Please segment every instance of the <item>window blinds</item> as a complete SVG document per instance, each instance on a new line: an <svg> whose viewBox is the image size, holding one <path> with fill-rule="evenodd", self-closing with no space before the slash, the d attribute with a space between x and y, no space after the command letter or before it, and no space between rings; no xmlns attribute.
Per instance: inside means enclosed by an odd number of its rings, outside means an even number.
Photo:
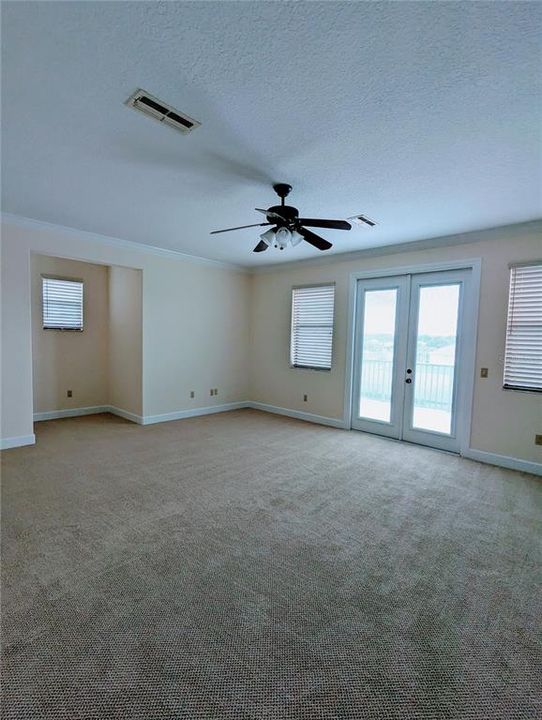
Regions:
<svg viewBox="0 0 542 720"><path fill-rule="evenodd" d="M542 391L542 262L535 264L511 267L509 298L509 305L506 338L504 378L504 387L511 388Z"/></svg>
<svg viewBox="0 0 542 720"><path fill-rule="evenodd" d="M296 288L292 289L292 314L290 362L291 366L327 370L331 369L332 355L333 323L335 285Z"/></svg>
<svg viewBox="0 0 542 720"><path fill-rule="evenodd" d="M42 277L43 329L83 330L83 283L79 281Z"/></svg>

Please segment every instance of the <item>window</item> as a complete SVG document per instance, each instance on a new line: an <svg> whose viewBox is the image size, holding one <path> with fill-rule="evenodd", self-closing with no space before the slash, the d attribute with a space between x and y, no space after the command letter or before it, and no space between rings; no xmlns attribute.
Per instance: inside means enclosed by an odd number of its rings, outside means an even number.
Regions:
<svg viewBox="0 0 542 720"><path fill-rule="evenodd" d="M506 338L504 378L504 387L525 390L542 391L542 262L511 267L508 316Z"/></svg>
<svg viewBox="0 0 542 720"><path fill-rule="evenodd" d="M290 364L294 367L299 367L326 370L331 369L335 285L331 285L296 288L292 289L292 314Z"/></svg>
<svg viewBox="0 0 542 720"><path fill-rule="evenodd" d="M83 331L83 281L78 281L58 278L42 277L43 329L72 330Z"/></svg>

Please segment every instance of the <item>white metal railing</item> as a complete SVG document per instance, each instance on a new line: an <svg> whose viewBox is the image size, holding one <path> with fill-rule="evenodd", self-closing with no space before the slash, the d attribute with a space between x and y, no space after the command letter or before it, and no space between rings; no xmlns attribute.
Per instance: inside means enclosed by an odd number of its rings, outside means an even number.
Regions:
<svg viewBox="0 0 542 720"><path fill-rule="evenodd" d="M417 363L414 374L416 407L450 410L452 402L454 375L454 366L428 363ZM379 400L388 400L391 394L393 366L392 361L371 360L363 361L362 371L361 396Z"/></svg>

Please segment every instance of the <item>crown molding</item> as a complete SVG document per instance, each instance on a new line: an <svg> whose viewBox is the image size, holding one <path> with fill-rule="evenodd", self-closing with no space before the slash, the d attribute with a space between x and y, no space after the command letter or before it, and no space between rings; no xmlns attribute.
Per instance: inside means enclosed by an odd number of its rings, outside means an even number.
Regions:
<svg viewBox="0 0 542 720"><path fill-rule="evenodd" d="M2 222L16 226L55 231L111 246L151 255L174 258L182 261L236 271L244 274L257 275L283 270L288 270L306 267L354 261L372 257L378 257L419 250L425 250L484 241L504 239L512 231L516 237L538 231L542 234L542 219L470 231L463 233L429 238L413 241L379 246L359 250L297 260L266 264L260 266L235 264L194 255L171 249L145 244L39 220L3 211L0 215Z"/></svg>
<svg viewBox="0 0 542 720"><path fill-rule="evenodd" d="M78 237L83 240L96 242L115 247L152 255L172 258L196 264L200 264L247 273L247 267L190 254L179 251L109 236L35 219L6 212L0 214L1 222L15 226L53 231Z"/></svg>
<svg viewBox="0 0 542 720"><path fill-rule="evenodd" d="M250 274L258 275L283 270L289 270L313 266L341 263L374 257L378 257L420 250L426 250L485 241L505 239L512 231L517 238L535 232L542 232L542 218L526 222L471 231L463 233L430 238L414 241L369 248L361 250L340 253L310 258L250 267Z"/></svg>

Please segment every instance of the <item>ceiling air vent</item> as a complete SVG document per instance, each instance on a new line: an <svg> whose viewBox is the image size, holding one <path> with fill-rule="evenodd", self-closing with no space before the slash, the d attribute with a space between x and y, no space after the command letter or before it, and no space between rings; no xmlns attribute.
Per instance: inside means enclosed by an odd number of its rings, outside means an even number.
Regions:
<svg viewBox="0 0 542 720"><path fill-rule="evenodd" d="M366 216L362 214L359 215L350 217L349 216L348 220L361 225L365 224L373 228L377 223Z"/></svg>
<svg viewBox="0 0 542 720"><path fill-rule="evenodd" d="M200 126L201 123L184 114L141 89L138 89L126 102L126 104L180 131L180 132L187 133Z"/></svg>

